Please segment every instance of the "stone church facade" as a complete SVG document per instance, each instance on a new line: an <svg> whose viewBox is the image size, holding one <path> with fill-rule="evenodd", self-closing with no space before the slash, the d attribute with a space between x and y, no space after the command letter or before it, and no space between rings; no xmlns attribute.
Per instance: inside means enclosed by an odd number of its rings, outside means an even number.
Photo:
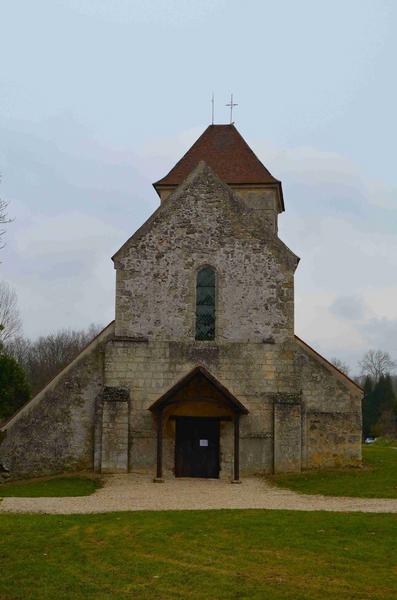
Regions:
<svg viewBox="0 0 397 600"><path fill-rule="evenodd" d="M232 125L211 125L166 177L154 184L161 200L159 208L113 257L116 274L116 318L59 375L4 425L0 433L0 462L15 477L74 470L93 470L106 473L143 472L158 481L175 476L219 477L237 481L249 474L296 471L322 467L357 465L361 460L361 388L294 334L294 273L300 260L277 236L277 220L284 207L281 183L271 175Z"/></svg>

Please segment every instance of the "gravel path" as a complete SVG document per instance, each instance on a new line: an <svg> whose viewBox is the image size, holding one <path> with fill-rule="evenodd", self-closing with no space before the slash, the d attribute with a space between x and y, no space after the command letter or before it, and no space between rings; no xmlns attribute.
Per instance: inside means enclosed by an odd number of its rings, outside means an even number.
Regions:
<svg viewBox="0 0 397 600"><path fill-rule="evenodd" d="M280 509L314 511L397 513L397 499L372 499L305 495L274 487L260 478L246 478L241 485L232 485L228 482L219 480L184 479L168 480L164 483L155 483L147 476L129 474L108 476L103 487L90 496L54 498L4 498L0 503L0 512L17 512L67 514L149 510L185 510L226 509L238 508L245 509Z"/></svg>

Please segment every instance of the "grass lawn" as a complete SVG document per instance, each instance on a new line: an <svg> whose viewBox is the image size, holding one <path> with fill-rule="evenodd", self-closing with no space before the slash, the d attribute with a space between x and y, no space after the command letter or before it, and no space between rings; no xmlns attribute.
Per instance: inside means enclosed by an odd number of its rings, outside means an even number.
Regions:
<svg viewBox="0 0 397 600"><path fill-rule="evenodd" d="M282 474L270 477L270 480L282 487L308 494L317 494L374 498L397 498L397 440L389 441L380 440L374 444L363 447L363 468L355 468L340 470L312 471L299 474Z"/></svg>
<svg viewBox="0 0 397 600"><path fill-rule="evenodd" d="M244 600L320 600L340 598L344 600L394 600L397 596L397 516L391 515L250 510L219 511L146 512L64 516L0 514L0 600L77 600L81 599L118 600L128 599L151 600Z"/></svg>
<svg viewBox="0 0 397 600"><path fill-rule="evenodd" d="M82 477L57 477L59 478L41 479L0 484L0 497L50 497L73 496L84 496L92 494L100 484L100 480Z"/></svg>

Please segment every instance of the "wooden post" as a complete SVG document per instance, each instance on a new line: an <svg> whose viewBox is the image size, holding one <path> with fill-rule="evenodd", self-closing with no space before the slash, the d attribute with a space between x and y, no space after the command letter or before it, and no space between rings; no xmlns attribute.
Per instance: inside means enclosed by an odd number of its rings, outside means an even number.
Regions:
<svg viewBox="0 0 397 600"><path fill-rule="evenodd" d="M241 483L240 476L239 453L239 448L240 430L239 426L240 420L240 415L236 413L234 420L234 477L231 483Z"/></svg>
<svg viewBox="0 0 397 600"><path fill-rule="evenodd" d="M162 471L163 437L163 415L162 410L157 413L157 459L156 476L153 481L159 483L164 482Z"/></svg>

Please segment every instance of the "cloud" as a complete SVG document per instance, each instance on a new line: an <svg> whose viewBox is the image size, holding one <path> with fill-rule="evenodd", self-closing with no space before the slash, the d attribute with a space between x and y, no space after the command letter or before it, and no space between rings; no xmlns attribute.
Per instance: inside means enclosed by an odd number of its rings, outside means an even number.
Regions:
<svg viewBox="0 0 397 600"><path fill-rule="evenodd" d="M92 133L67 114L34 126L23 124L0 125L0 172L4 173L2 194L12 200L10 210L17 220L8 227L8 246L2 253L2 276L17 288L26 334L35 335L66 326L86 326L90 321L105 322L114 316L114 272L110 257L159 204L151 183L165 174L197 138L202 129L193 128L175 135L150 139L141 146L115 147L96 141ZM394 283L394 275L397 271L397 191L381 182L374 182L346 157L312 148L292 148L282 151L261 140L254 146L258 156L283 183L287 212L280 216L280 238L302 258L295 276L296 332L327 357L337 356L353 367L369 347L377 347L387 350L396 358L397 287Z"/></svg>
<svg viewBox="0 0 397 600"><path fill-rule="evenodd" d="M274 175L282 180L286 204L286 213L280 217L279 236L302 258L295 276L296 324L298 332L327 356L335 355L349 363L354 369L361 355L370 347L378 347L388 351L397 358L397 339L394 334L397 317L397 289L393 282L397 268L397 189L384 183L373 181L346 157L312 148L293 148L283 151L259 142L255 149Z"/></svg>
<svg viewBox="0 0 397 600"><path fill-rule="evenodd" d="M8 122L6 126L0 122L0 171L3 175L1 195L10 201L9 214L16 219L7 227L6 246L1 253L0 276L16 288L26 335L35 336L64 327L84 327L91 322L105 323L114 317L114 272L111 256L151 213L157 202L148 180L137 171L132 162L132 150L107 147L95 142L89 131L67 115L35 125Z"/></svg>
<svg viewBox="0 0 397 600"><path fill-rule="evenodd" d="M75 210L50 216L41 215L32 217L28 229L18 232L16 239L16 246L19 253L25 255L30 261L39 262L55 256L57 262L63 259L67 261L79 260L83 266L87 261L87 254L95 255L99 252L110 250L113 245L113 240L118 237L118 231L112 226L100 219Z"/></svg>
<svg viewBox="0 0 397 600"><path fill-rule="evenodd" d="M365 307L363 302L359 296L346 296L336 298L332 303L329 308L331 312L338 317L349 320L354 321L360 320L364 317L365 311Z"/></svg>
<svg viewBox="0 0 397 600"><path fill-rule="evenodd" d="M175 135L157 137L146 140L139 152L135 152L134 157L134 164L137 169L149 177L151 181L156 181L166 174L187 151L202 133L202 128L198 127L194 127L180 132Z"/></svg>
<svg viewBox="0 0 397 600"><path fill-rule="evenodd" d="M366 219L371 208L384 209L380 213L383 217L387 214L395 220L397 216L397 187L388 185L381 181L372 180L369 174L364 173L355 163L346 157L333 152L327 152L319 149L308 147L300 147L281 150L258 140L253 146L258 154L275 176L283 181L284 187L287 192L287 209L294 209L310 208L313 214L326 211L330 215L342 212L345 219ZM298 194L300 204L296 206L294 196L289 193ZM375 224L379 219L379 214L376 215Z"/></svg>
<svg viewBox="0 0 397 600"><path fill-rule="evenodd" d="M362 330L368 344L368 348L379 349L390 352L395 360L397 357L397 319L392 319L384 317L380 318L373 318L362 324Z"/></svg>
<svg viewBox="0 0 397 600"><path fill-rule="evenodd" d="M24 316L25 331L30 335L36 335L63 327L82 327L92 322L102 322L111 320L114 297L112 265L109 257L117 247L116 241L120 235L119 230L102 220L77 211L72 211L54 216L39 215L18 224L11 247L12 264L5 263L5 278L17 289L21 311Z"/></svg>

